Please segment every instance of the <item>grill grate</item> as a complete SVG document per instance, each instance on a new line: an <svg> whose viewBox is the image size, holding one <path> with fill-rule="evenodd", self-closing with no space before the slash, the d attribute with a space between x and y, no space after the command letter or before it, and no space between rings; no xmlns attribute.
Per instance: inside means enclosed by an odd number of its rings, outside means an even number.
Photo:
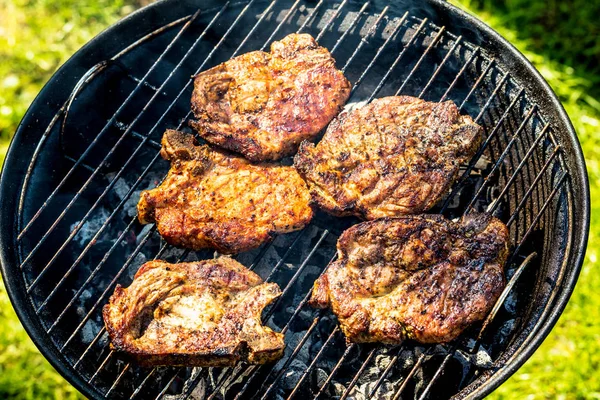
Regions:
<svg viewBox="0 0 600 400"><path fill-rule="evenodd" d="M161 27L88 72L48 126L34 154L21 193L17 239L26 291L47 333L63 357L100 395L128 398L220 398L224 397L297 398L301 396L352 398L448 397L481 383L505 362L518 356L519 333L535 332L550 313L558 292L553 290L535 300L527 296L545 278L558 288L564 277L564 268L549 278L543 266L550 258L551 245L567 252L571 238L555 239L572 226L570 176L552 126L510 72L482 48L453 33L452 27L438 26L418 11L367 3L320 1L316 3L252 0L200 11ZM490 211L508 224L514 248L508 265L509 283L494 310L479 332L474 328L455 343L430 348L408 343L395 347L347 345L330 312L313 310L306 306L312 282L335 257L335 244L338 234L357 220L337 220L320 213L306 230L282 236L254 251L238 256L239 261L283 287L283 295L263 315L264 321L286 333L286 357L274 366L239 366L221 369L183 368L142 368L119 360L110 348L100 313L117 283L128 285L135 271L145 260L159 258L177 262L212 257L213 253L178 250L162 242L154 226L140 226L134 213L139 191L159 184L168 168L159 156L160 136L167 126L185 130L189 119L190 76L244 52L261 48L293 31L310 33L329 49L353 84L349 105L362 104L380 96L407 94L434 101L453 100L485 128L485 141L437 211L455 219L469 210ZM59 171L46 188L47 196L31 196L32 189L40 190L33 170L48 162L42 157L48 146L63 156ZM486 365L468 359L483 350L491 358ZM103 101L104 107L95 116L86 111ZM544 248L537 259L532 251ZM59 143L47 139L58 134ZM527 321L535 312L536 322Z"/></svg>

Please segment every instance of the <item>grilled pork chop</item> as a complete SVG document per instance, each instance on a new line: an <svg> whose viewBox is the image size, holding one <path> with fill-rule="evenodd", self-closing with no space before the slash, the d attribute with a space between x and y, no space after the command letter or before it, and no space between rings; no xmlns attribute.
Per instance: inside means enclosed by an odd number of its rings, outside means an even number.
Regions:
<svg viewBox="0 0 600 400"><path fill-rule="evenodd" d="M343 331L350 342L381 342L395 345L406 339L413 339L422 343L435 343L452 341L473 322L483 319L490 311L505 286L503 268L508 252L508 230L501 221L483 214L467 215L460 223L451 222L438 215L429 215L388 218L358 224L345 231L338 241L338 260L315 282L310 303L323 309L329 305L337 316Z"/></svg>
<svg viewBox="0 0 600 400"><path fill-rule="evenodd" d="M367 219L420 213L434 206L447 191L455 179L460 165L472 157L481 139L481 128L468 116L461 116L454 102L434 103L407 96L378 98L364 107L340 114L329 126L323 138L316 146L312 143L303 142L294 161L296 168L308 183L314 200L323 209L337 216L354 215Z"/></svg>
<svg viewBox="0 0 600 400"><path fill-rule="evenodd" d="M164 182L157 188L142 192L138 207L138 217L141 223L156 222L159 233L169 244L194 249L213 248L223 253L237 253L255 248L271 238L272 233L283 233L301 229L310 222L313 212L310 206L310 195L306 185L294 168L271 164L252 164L245 159L213 148L207 145L198 146L193 136L173 130L167 130L163 137L161 155L171 162L171 168Z"/></svg>
<svg viewBox="0 0 600 400"><path fill-rule="evenodd" d="M210 142L239 153L253 161L276 160L296 152L299 144L302 140L314 138L342 108L350 93L350 84L341 71L336 69L334 60L328 50L322 47L308 34L291 34L271 45L271 52L254 51L237 57L199 74L195 79L192 97L192 110L196 118L191 124L203 138Z"/></svg>
<svg viewBox="0 0 600 400"><path fill-rule="evenodd" d="M284 335L273 331L261 323L261 313L264 307L282 294L276 283L263 283L260 277L234 260L227 257L222 258L189 263L170 264L160 261L152 261L145 264L138 270L131 285L127 289L118 285L108 304L104 306L103 316L113 349L128 356L143 366L174 365L197 366L232 366L240 359L257 365L281 358L284 348Z"/></svg>

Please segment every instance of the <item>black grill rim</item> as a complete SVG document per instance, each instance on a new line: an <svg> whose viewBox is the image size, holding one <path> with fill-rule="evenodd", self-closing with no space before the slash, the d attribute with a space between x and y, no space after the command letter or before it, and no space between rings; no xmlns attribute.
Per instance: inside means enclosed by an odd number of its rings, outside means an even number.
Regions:
<svg viewBox="0 0 600 400"><path fill-rule="evenodd" d="M96 63L109 58L139 38L167 23L195 12L198 8L190 1L177 2L177 7L172 6L173 0L161 0L131 14L94 38L70 58L53 76L35 99L20 123L7 153L0 180L0 267L7 291L18 317L40 351L63 376L87 397L100 399L104 397L99 391L84 381L75 369L69 366L50 340L35 312L34 308L24 295L26 288L18 268L17 239L19 193L28 167L29 158L22 155L32 154L41 138L37 131L28 129L31 125L35 125L39 115L54 115L65 101L81 76ZM556 133L564 147L564 160L570 173L571 191L567 192L575 207L571 212L570 252L562 263L572 267L568 270L551 311L514 355L511 361L488 377L483 376L464 388L461 397L480 398L490 393L513 374L533 353L541 344L557 321L571 296L583 263L590 228L590 201L589 184L583 154L574 129L563 107L548 84L534 67L514 46L485 24L469 14L442 0L427 0L435 17L436 23L441 26L451 16L464 22L464 26L452 26L453 33L462 34L473 43L486 43L482 46L504 64L512 66L511 73L525 83L525 89L544 110L549 122L557 128ZM65 88L62 98L49 93L48 87L58 81ZM219 4L218 0L210 0L205 3L209 9ZM478 36L474 38L473 31L477 31ZM125 44L121 38L129 38Z"/></svg>

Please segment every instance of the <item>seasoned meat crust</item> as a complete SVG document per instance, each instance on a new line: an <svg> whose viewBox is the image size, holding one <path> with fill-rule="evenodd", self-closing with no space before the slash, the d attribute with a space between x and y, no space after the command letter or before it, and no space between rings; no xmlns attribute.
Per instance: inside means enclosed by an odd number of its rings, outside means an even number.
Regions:
<svg viewBox="0 0 600 400"><path fill-rule="evenodd" d="M309 223L313 214L310 204L310 195L306 185L294 168L265 163L253 164L241 157L203 145L197 145L193 136L173 130L167 130L163 137L161 155L171 162L171 168L164 182L157 188L142 192L138 207L138 217L141 223L156 222L159 233L169 244L193 249L212 248L227 254L241 252L255 248L271 238L272 233L283 233L301 229Z"/></svg>
<svg viewBox="0 0 600 400"><path fill-rule="evenodd" d="M453 341L469 325L482 319L489 313L505 286L503 267L508 254L508 230L501 221L483 214L467 215L460 223L454 223L438 215L429 215L388 218L358 224L345 231L338 241L338 260L315 282L310 303L319 308L330 306L338 318L341 328L350 342L379 342L397 344L408 338L423 343L436 343Z"/></svg>
<svg viewBox="0 0 600 400"><path fill-rule="evenodd" d="M351 85L342 72L336 69L334 60L328 50L322 47L308 34L291 34L271 45L271 52L254 51L234 58L196 76L192 98L192 110L196 118L191 124L203 138L210 142L239 153L253 161L276 160L295 153L301 141L313 139L343 107L350 93Z"/></svg>
<svg viewBox="0 0 600 400"><path fill-rule="evenodd" d="M171 264L160 261L152 261L145 264L138 270L131 285L127 289L118 285L108 304L103 307L103 316L113 349L127 356L143 366L175 365L194 366L232 366L240 359L257 365L281 358L284 348L284 335L273 331L261 323L262 309L282 294L276 283L263 283L260 277L234 260L226 257L216 259L187 263Z"/></svg>
<svg viewBox="0 0 600 400"><path fill-rule="evenodd" d="M433 103L407 96L395 96L377 99L365 106L347 113L343 112L331 122L323 138L316 146L312 143L303 142L294 161L295 166L309 185L312 197L319 206L330 213L338 216L355 215L368 220L378 218L420 213L434 206L447 191L457 176L459 165L472 157L481 140L481 128L468 116L461 116L454 102Z"/></svg>

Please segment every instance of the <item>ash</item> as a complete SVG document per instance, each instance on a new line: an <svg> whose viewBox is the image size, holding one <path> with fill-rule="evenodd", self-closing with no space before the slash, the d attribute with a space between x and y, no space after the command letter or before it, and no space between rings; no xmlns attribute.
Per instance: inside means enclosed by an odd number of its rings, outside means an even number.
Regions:
<svg viewBox="0 0 600 400"><path fill-rule="evenodd" d="M108 210L104 208L100 208L96 214L92 219L89 219L81 225L81 221L78 221L70 225L70 231L73 232L78 229L77 233L73 238L73 242L77 243L78 245L83 246L89 242L100 229L104 223L108 218L110 214Z"/></svg>

